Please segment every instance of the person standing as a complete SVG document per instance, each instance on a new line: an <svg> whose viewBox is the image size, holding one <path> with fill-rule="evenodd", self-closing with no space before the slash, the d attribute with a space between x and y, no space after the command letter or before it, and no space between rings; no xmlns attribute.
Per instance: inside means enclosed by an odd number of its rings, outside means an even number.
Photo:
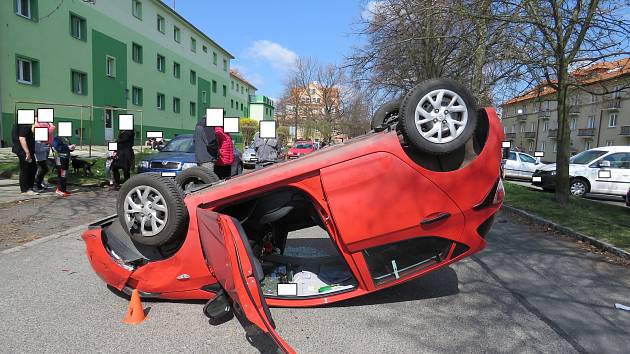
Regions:
<svg viewBox="0 0 630 354"><path fill-rule="evenodd" d="M36 163L34 158L35 144L34 132L31 124L19 124L15 123L13 127L12 132L12 144L13 142L12 152L18 156L20 172L19 175L19 181L21 193L25 195L39 195L35 192L32 189L35 179Z"/></svg>
<svg viewBox="0 0 630 354"><path fill-rule="evenodd" d="M48 159L51 147L53 143L55 125L48 123L38 123L35 124L34 128L47 128L48 137L48 141L35 141L35 149L34 156L36 161L37 169L35 176L35 181L34 190L37 192L43 192L47 187L44 181L44 178L49 171L48 164Z"/></svg>
<svg viewBox="0 0 630 354"><path fill-rule="evenodd" d="M218 151L218 157L215 163L214 170L215 174L221 179L225 179L231 176L232 172L232 164L234 160L234 145L231 137L229 134L225 133L222 127L215 127L215 133L219 147Z"/></svg>
<svg viewBox="0 0 630 354"><path fill-rule="evenodd" d="M214 164L218 157L219 144L218 143L214 127L210 127L206 126L206 118L205 116L197 122L193 138L196 161L199 166L205 167L214 172Z"/></svg>
<svg viewBox="0 0 630 354"><path fill-rule="evenodd" d="M121 184L119 169L122 169L125 181L129 180L135 157L133 149L134 137L134 130L120 130L117 142L117 150L115 158L112 162L111 167L114 177L114 188L118 190Z"/></svg>
<svg viewBox="0 0 630 354"><path fill-rule="evenodd" d="M68 139L64 137L58 137L58 136L53 139L53 145L52 143L55 159L55 164L58 172L57 177L57 188L55 192L59 197L67 197L71 195L71 193L67 191L67 171L68 173L71 158L70 154L74 149L74 145L70 145Z"/></svg>

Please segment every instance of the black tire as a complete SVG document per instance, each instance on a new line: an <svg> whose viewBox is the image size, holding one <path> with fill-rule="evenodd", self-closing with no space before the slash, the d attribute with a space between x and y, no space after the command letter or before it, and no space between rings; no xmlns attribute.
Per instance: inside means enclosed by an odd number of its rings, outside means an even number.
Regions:
<svg viewBox="0 0 630 354"><path fill-rule="evenodd" d="M582 197L587 193L589 192L590 188L588 181L582 178L574 178L570 180L570 194L577 197Z"/></svg>
<svg viewBox="0 0 630 354"><path fill-rule="evenodd" d="M400 106L403 99L397 99L388 102L381 106L375 113L372 118L371 123L371 129L375 129L375 128L380 126L389 118L394 115L398 115Z"/></svg>
<svg viewBox="0 0 630 354"><path fill-rule="evenodd" d="M415 86L403 99L400 109L398 127L406 142L421 152L437 155L447 154L463 146L472 136L476 128L478 117L478 107L476 101L467 88L453 80L440 78L425 81ZM420 127L427 132L431 131L436 123L442 118L443 122L439 125L446 124L447 120L456 121L463 121L466 115L466 121L461 129L455 128L456 135L452 136L448 127L439 128L441 135L445 128L448 135L445 142L434 142L429 140L422 135L416 125L416 108L424 97L436 90L448 90L458 95L463 103L465 112L447 112L446 107L441 104L445 101L436 103L441 106L436 113L432 106L426 106L427 102L422 105L426 108L431 107L426 113L436 119L425 123Z"/></svg>
<svg viewBox="0 0 630 354"><path fill-rule="evenodd" d="M161 246L172 242L176 240L185 238L188 227L188 211L184 203L182 194L176 183L170 178L165 178L157 173L142 173L132 177L122 185L117 198L117 209L119 220L121 224L133 241L143 245L152 246ZM127 226L127 218L125 201L129 195L135 199L137 196L134 190L145 187L149 187L160 194L163 200L162 206L166 208L167 212L163 218L164 226L160 231L151 236L143 235L138 227L140 215L140 213L133 214L136 219L131 229ZM143 208L146 204L140 204ZM153 201L157 200L154 196ZM161 213L156 211L156 214Z"/></svg>
<svg viewBox="0 0 630 354"><path fill-rule="evenodd" d="M211 170L205 167L200 166L196 166L187 169L181 172L175 179L176 184L182 189L180 190L187 192L191 186L196 185L205 185L214 183L220 181L219 177Z"/></svg>

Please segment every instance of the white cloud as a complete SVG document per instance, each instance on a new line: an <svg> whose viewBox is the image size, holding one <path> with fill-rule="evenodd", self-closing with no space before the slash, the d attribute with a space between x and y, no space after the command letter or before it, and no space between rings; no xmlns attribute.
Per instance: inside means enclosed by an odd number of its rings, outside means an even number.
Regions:
<svg viewBox="0 0 630 354"><path fill-rule="evenodd" d="M264 84L265 81L261 75L255 72L252 72L247 68L243 66L236 64L231 64L231 68L239 72L243 77L246 80L255 86L259 87Z"/></svg>
<svg viewBox="0 0 630 354"><path fill-rule="evenodd" d="M263 60L268 62L274 69L284 71L293 68L298 57L296 53L288 49L277 43L266 40L256 40L245 52L245 56L258 60Z"/></svg>
<svg viewBox="0 0 630 354"><path fill-rule="evenodd" d="M385 5L384 1L379 1L373 0L368 2L361 13L361 16L363 20L367 21L371 21L376 13L378 13L381 7Z"/></svg>

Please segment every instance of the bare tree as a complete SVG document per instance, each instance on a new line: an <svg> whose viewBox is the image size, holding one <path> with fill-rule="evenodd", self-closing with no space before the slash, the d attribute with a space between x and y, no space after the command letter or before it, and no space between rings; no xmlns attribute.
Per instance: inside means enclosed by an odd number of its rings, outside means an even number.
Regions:
<svg viewBox="0 0 630 354"><path fill-rule="evenodd" d="M320 116L317 120L317 128L322 136L324 142L331 143L334 132L338 129L338 124L343 114L342 108L343 106L343 97L344 93L343 86L345 83L345 76L342 69L330 63L329 65L319 66L317 73L317 93L318 95L316 105L320 111Z"/></svg>
<svg viewBox="0 0 630 354"><path fill-rule="evenodd" d="M556 167L557 180L555 200L563 205L568 202L569 186L570 129L569 124L569 93L577 88L583 88L586 82L577 75L570 75L569 68L585 67L609 58L614 58L628 53L628 39L630 35L630 24L622 12L625 7L622 1L580 0L511 1L507 0L499 2L510 14L493 14L494 20L509 24L513 31L518 33L513 44L514 60L520 65L521 77L529 82L540 82L540 87L548 87L555 91L557 104L558 125Z"/></svg>
<svg viewBox="0 0 630 354"><path fill-rule="evenodd" d="M296 60L294 68L289 73L285 81L285 89L281 99L281 105L284 109L285 119L292 120L291 124L295 126L295 134L294 138L297 139L298 127L310 117L312 113L308 110L304 97L305 93L310 98L309 84L316 78L317 70L317 64L314 59L307 57L301 57Z"/></svg>

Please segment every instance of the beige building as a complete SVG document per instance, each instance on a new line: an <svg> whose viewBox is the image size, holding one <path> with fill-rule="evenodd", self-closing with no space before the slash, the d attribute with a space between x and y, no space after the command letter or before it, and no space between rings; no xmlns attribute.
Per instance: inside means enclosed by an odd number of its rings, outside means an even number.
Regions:
<svg viewBox="0 0 630 354"><path fill-rule="evenodd" d="M570 75L583 84L582 89L569 92L569 121L571 133L571 154L600 146L630 145L630 57L621 60L596 64L584 69L573 71ZM556 94L552 88L540 86L522 95L511 99L502 105L502 121L507 141L511 141L512 147L533 155L536 150L544 153L542 158L543 162L554 162L556 155L556 141L558 124Z"/></svg>
<svg viewBox="0 0 630 354"><path fill-rule="evenodd" d="M316 82L311 82L307 88L293 88L290 92L290 96L285 98L284 119L289 124L291 132L291 137L295 135L294 121L297 107L298 121L297 139L311 139L317 141L323 140L323 135L319 130L318 122L325 116L327 110L336 116L339 110L340 98L338 89L334 87L328 88L323 87ZM345 138L338 131L334 121L333 126L329 127L332 131L332 140L335 141Z"/></svg>

